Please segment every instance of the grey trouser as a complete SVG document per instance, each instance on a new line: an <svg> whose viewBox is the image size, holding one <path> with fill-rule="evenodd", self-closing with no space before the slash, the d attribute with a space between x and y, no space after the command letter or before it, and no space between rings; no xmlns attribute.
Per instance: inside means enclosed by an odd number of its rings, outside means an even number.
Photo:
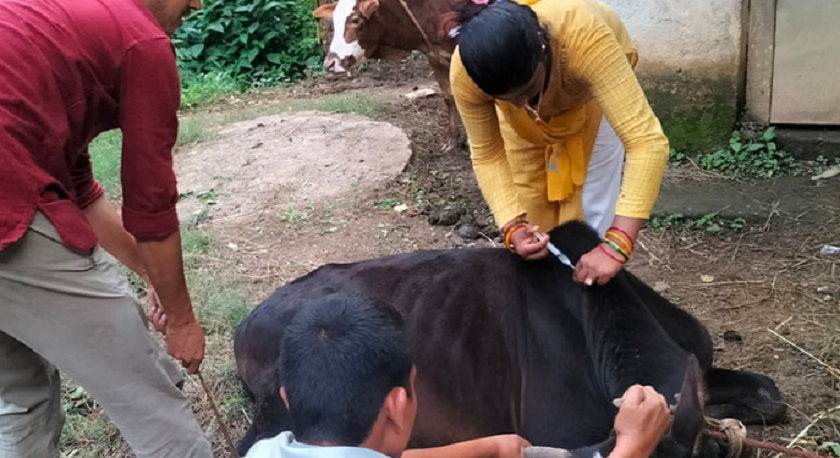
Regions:
<svg viewBox="0 0 840 458"><path fill-rule="evenodd" d="M149 333L145 316L126 277L110 256L97 246L91 254L80 254L65 248L48 219L38 212L23 238L0 252L0 458L58 458L60 433L64 420L60 399L60 370L85 389L102 407L139 458L212 458L211 446L202 433L185 397L176 386L181 380L177 367Z"/></svg>

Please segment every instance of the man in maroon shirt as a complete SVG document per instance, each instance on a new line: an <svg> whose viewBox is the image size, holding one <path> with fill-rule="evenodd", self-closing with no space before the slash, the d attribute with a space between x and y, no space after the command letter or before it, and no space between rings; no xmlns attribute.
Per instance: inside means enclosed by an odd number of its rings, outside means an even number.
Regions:
<svg viewBox="0 0 840 458"><path fill-rule="evenodd" d="M103 249L155 286L152 296L167 316L161 324L169 353L195 374L204 356L204 335L194 315L184 277L176 203L178 197L171 152L177 137L180 85L170 37L182 23L182 18L201 7L200 0L0 0L0 213L0 457L58 457L58 442L63 422L59 370L84 387L114 421L138 457L210 458L211 449L177 385L181 382L179 371L147 332L147 321L125 276ZM87 144L101 132L118 127L123 131L121 219L93 178Z"/></svg>

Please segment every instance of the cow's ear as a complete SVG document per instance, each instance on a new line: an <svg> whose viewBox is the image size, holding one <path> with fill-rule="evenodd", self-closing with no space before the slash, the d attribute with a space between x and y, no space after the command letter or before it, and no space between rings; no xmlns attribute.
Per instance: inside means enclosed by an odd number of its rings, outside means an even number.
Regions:
<svg viewBox="0 0 840 458"><path fill-rule="evenodd" d="M379 0L363 0L359 2L359 11L364 17L369 19L374 12L378 9L380 4Z"/></svg>
<svg viewBox="0 0 840 458"><path fill-rule="evenodd" d="M693 450L705 426L704 407L704 393L703 374L695 356L691 355L686 366L686 372L678 403L674 415L670 436L679 444L689 450Z"/></svg>
<svg viewBox="0 0 840 458"><path fill-rule="evenodd" d="M317 18L328 19L332 19L334 12L336 8L337 2L332 2L334 3L329 3L321 6L314 11L313 15Z"/></svg>

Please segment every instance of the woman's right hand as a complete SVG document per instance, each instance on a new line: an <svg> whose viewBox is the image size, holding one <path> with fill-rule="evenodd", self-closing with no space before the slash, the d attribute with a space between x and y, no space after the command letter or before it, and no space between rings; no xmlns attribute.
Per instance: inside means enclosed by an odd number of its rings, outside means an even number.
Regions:
<svg viewBox="0 0 840 458"><path fill-rule="evenodd" d="M550 237L546 234L541 235L542 240L537 240L538 226L529 225L524 228L516 231L511 237L510 241L516 253L521 256L524 260L531 261L545 258L549 254L547 246Z"/></svg>

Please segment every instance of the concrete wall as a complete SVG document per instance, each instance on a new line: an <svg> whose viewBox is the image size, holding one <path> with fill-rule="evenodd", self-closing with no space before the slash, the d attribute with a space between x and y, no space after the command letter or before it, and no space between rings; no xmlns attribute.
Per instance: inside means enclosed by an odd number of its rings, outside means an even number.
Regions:
<svg viewBox="0 0 840 458"><path fill-rule="evenodd" d="M705 149L726 139L735 123L739 101L741 74L744 69L743 60L746 56L743 21L747 19L744 0L601 0L613 7L626 26L639 51L640 61L637 71L641 82L674 147L679 150Z"/></svg>

